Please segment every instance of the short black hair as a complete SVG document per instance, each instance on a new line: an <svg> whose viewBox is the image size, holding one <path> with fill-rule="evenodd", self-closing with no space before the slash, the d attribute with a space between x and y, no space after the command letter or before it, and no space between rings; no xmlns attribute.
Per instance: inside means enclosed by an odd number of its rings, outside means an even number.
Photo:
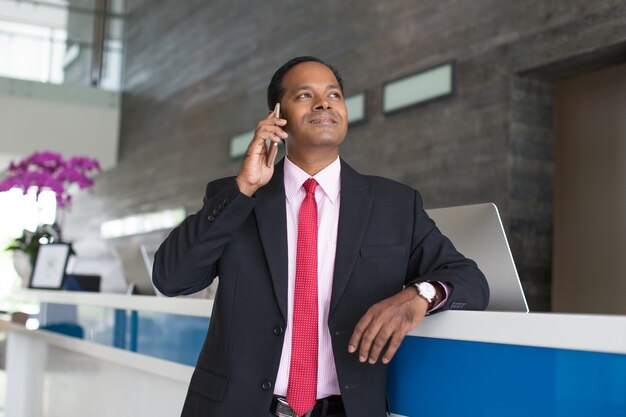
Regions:
<svg viewBox="0 0 626 417"><path fill-rule="evenodd" d="M276 103L279 102L284 94L284 89L282 85L282 80L285 74L292 68L300 63L309 62L317 62L326 66L332 71L343 94L343 81L337 69L331 65L316 57L310 56L299 56L291 59L281 66L274 74L268 86L267 95L267 100L269 111L273 110Z"/></svg>

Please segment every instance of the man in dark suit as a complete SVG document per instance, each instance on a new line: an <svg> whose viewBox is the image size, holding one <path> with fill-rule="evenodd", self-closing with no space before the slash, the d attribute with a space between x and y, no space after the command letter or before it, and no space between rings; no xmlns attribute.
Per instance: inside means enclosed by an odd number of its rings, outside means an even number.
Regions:
<svg viewBox="0 0 626 417"><path fill-rule="evenodd" d="M276 72L268 88L268 108L282 104L282 118L272 113L259 122L237 176L208 183L202 209L173 230L156 253L153 277L156 287L166 295L190 294L208 286L217 275L220 279L208 333L191 380L182 415L186 417L326 416L379 417L386 416L386 368L405 335L420 323L426 314L451 308L485 309L489 295L487 282L475 263L459 253L423 210L421 197L415 190L391 180L359 174L339 158L339 147L347 133L347 115L341 78L335 69L314 57L299 57L288 62ZM274 166L278 141L285 141L287 157Z"/></svg>

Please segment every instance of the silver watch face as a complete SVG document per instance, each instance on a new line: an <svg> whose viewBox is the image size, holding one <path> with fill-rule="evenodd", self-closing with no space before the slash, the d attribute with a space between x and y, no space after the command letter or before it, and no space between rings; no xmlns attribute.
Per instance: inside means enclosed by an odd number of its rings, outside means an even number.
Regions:
<svg viewBox="0 0 626 417"><path fill-rule="evenodd" d="M426 282L422 282L417 284L416 285L419 291L420 295L427 299L430 303L431 302L435 299L436 295L436 291L435 287L431 284Z"/></svg>

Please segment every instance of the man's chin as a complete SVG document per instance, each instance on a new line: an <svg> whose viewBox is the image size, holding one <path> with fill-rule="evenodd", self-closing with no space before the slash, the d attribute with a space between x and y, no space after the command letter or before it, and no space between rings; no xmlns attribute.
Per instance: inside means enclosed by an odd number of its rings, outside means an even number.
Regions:
<svg viewBox="0 0 626 417"><path fill-rule="evenodd" d="M339 137L335 135L323 135L313 138L308 139L310 140L297 141L293 141L289 142L289 139L286 140L287 147L300 148L307 148L311 149L316 148L337 148L343 141L345 137Z"/></svg>
<svg viewBox="0 0 626 417"><path fill-rule="evenodd" d="M337 147L343 142L343 138L340 138L334 135L330 136L326 136L322 135L322 136L318 137L316 141L314 142L316 146L327 147Z"/></svg>

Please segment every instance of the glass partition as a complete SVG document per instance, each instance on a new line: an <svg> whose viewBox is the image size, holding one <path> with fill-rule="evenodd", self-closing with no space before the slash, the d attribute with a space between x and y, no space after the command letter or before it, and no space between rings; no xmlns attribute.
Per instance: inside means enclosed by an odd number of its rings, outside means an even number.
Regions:
<svg viewBox="0 0 626 417"><path fill-rule="evenodd" d="M120 91L122 83L122 42L124 26L123 1L103 1L99 0L79 1L56 0L40 1L16 0L0 0L0 76L42 82L88 85L109 90Z"/></svg>
<svg viewBox="0 0 626 417"><path fill-rule="evenodd" d="M42 302L39 307L39 312L30 317L37 322L30 325L33 327L97 343L191 366L195 365L209 326L209 318L166 313L91 306Z"/></svg>

